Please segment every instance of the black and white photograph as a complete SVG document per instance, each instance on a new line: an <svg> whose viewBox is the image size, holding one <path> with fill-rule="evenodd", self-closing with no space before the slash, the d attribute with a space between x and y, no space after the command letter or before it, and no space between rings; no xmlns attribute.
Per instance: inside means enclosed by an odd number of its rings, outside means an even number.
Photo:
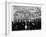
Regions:
<svg viewBox="0 0 46 37"><path fill-rule="evenodd" d="M46 0L0 0L0 37L46 37Z"/></svg>
<svg viewBox="0 0 46 37"><path fill-rule="evenodd" d="M41 7L33 6L19 6L13 5L11 6L11 10L12 16L11 14L12 18L11 21L12 19L12 31L19 31L28 30L32 31L30 30L41 30Z"/></svg>

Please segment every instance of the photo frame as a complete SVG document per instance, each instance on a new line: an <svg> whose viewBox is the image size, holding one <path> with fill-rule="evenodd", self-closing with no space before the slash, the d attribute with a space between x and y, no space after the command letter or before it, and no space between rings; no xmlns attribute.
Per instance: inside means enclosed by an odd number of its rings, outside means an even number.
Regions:
<svg viewBox="0 0 46 37"><path fill-rule="evenodd" d="M23 29L22 27L24 26L21 27L20 29L14 29L13 24L12 24L12 20L14 22L14 18L17 20L18 20L16 17L13 17L17 15L14 15L17 10L19 12L20 11L21 12L21 10L27 12L28 13L31 10L32 12L33 13L33 10L34 12L39 12L40 11L40 13L41 13L44 7L43 7L44 4L34 4L34 3L5 2L5 11L6 11L5 16L7 18L5 19L6 21L5 21L6 23L5 23L5 34L8 35L9 33L13 33L17 31L22 31L25 30L26 31L27 30L28 31L28 30L31 31L31 30L35 31L35 30L38 30L38 31L40 30L41 31L43 27L42 27L42 25L40 25L40 28L36 28L39 27L36 25L36 27L32 27L32 29L29 28L27 29L27 26L24 25L25 28ZM39 20L40 21L40 24L41 24L41 18L42 18L42 14L37 14L40 15L40 20ZM24 18L24 19L28 19L29 20L29 15L28 18L25 16L26 18ZM31 19L34 19L34 18L32 18L32 15L31 15ZM35 14L37 18L38 17L36 14L38 13ZM19 20L21 19L18 16ZM21 18L22 21L23 17ZM31 24L35 25L34 23ZM35 19L36 20L38 21L37 19ZM33 16L33 17L35 17L35 16ZM33 20L31 20L32 22ZM36 10L39 9L39 10ZM30 10L28 11L28 10ZM36 24L38 24L36 23ZM18 27L20 27L18 26ZM25 13L24 14L25 14ZM34 14L33 14L34 15ZM14 15L14 16L13 16ZM27 23L26 23L27 24ZM14 25L15 26L15 25ZM22 28L22 29L21 28Z"/></svg>

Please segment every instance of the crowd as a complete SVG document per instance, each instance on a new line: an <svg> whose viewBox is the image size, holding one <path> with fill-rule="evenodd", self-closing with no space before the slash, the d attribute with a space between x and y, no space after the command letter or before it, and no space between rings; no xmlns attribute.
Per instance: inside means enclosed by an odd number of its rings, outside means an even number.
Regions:
<svg viewBox="0 0 46 37"><path fill-rule="evenodd" d="M41 29L41 20L37 20L39 21L35 20L33 22L30 20L17 20L19 21L12 22L12 28L13 32L15 30L30 30ZM25 27L26 27L26 28L25 29Z"/></svg>

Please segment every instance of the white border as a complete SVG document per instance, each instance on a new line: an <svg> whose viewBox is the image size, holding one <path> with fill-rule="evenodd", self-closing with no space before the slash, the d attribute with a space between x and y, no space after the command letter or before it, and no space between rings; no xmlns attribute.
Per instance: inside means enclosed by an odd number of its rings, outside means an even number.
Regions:
<svg viewBox="0 0 46 37"><path fill-rule="evenodd" d="M41 11L43 11L44 7L43 5L45 4L36 4L24 3L17 3L11 2L7 2L7 36L10 32L10 34L15 34L15 32L12 32L11 29L11 7L12 5L23 6L36 6L41 7ZM41 32L43 30L42 28ZM42 16L41 17L42 19ZM43 26L42 27L43 29ZM37 31L37 30L36 29L36 31Z"/></svg>

